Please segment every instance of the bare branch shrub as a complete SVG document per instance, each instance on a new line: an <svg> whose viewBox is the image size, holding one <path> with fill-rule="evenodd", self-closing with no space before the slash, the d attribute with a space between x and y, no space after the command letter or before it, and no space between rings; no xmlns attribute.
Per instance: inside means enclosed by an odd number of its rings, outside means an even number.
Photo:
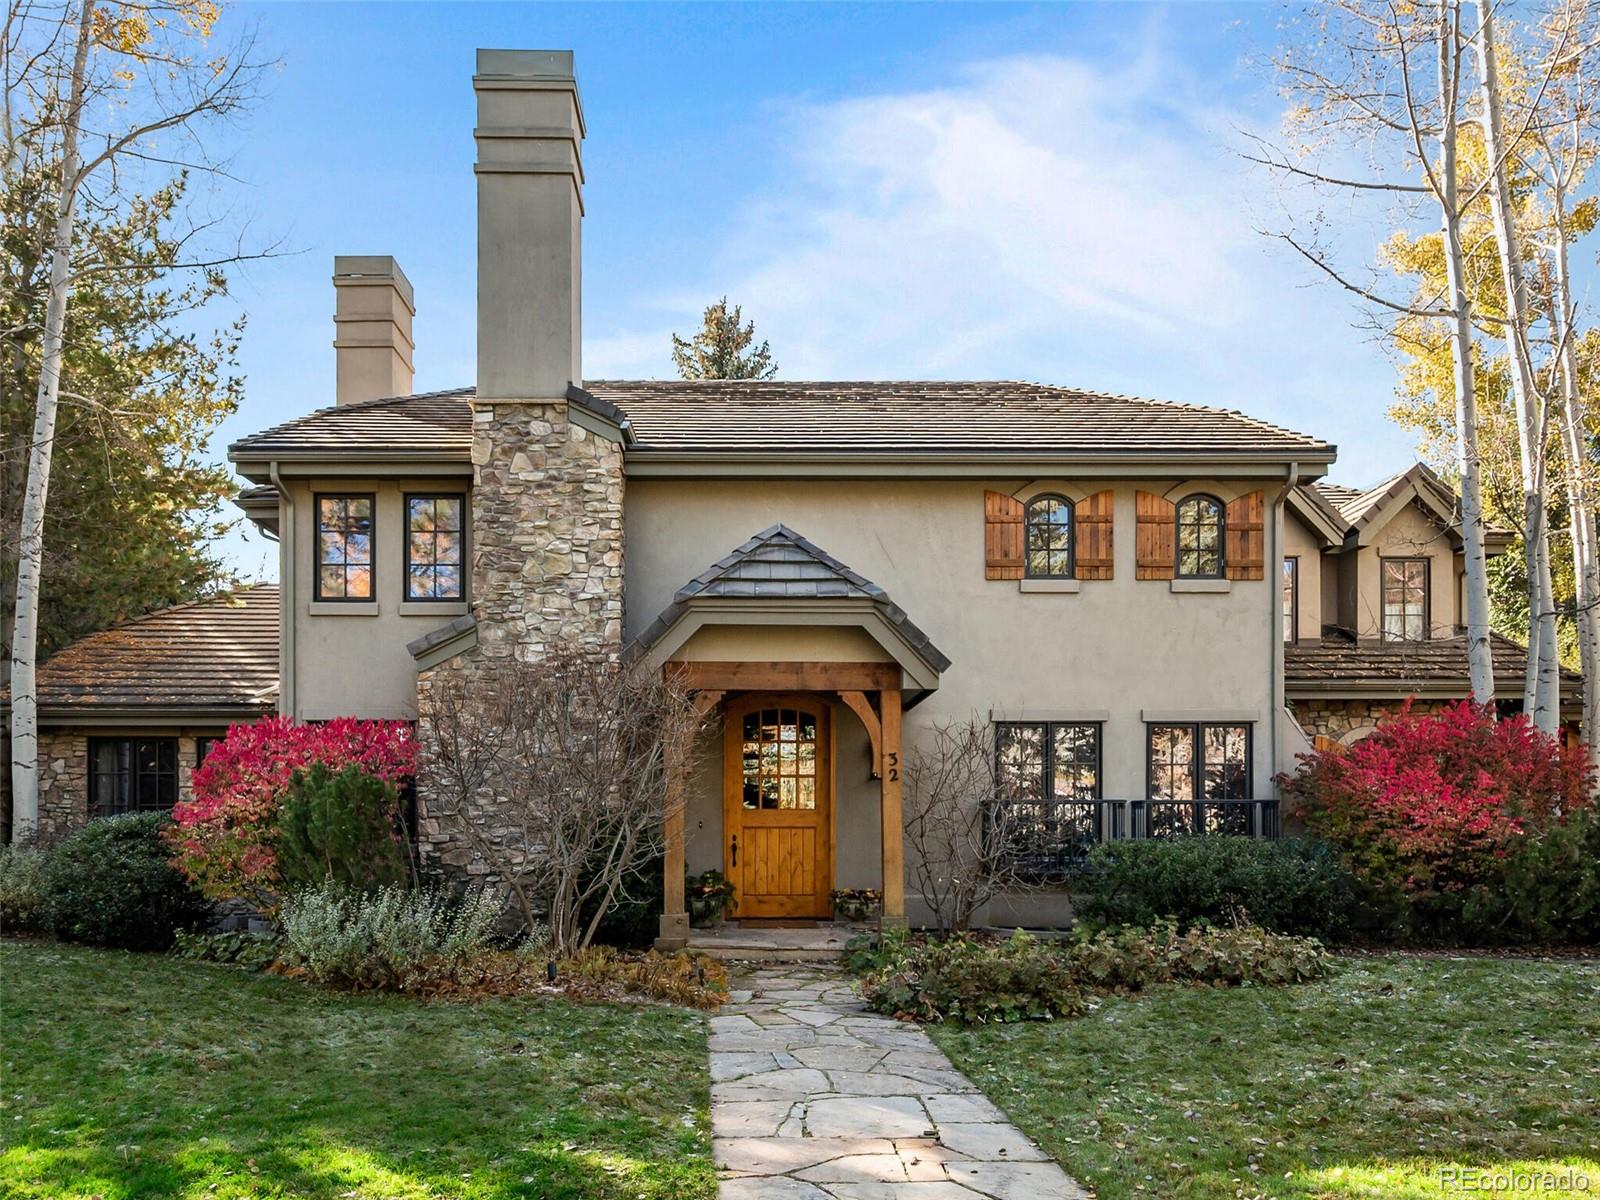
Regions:
<svg viewBox="0 0 1600 1200"><path fill-rule="evenodd" d="M566 956L587 947L623 883L663 850L663 826L673 807L682 808L682 793L669 798L668 769L673 755L684 755L683 771L702 720L681 684L658 673L607 661L579 651L562 650L530 663L507 659L474 672L444 673L423 687L421 799L442 833L459 838L509 891L529 926L541 918L548 923L555 951Z"/></svg>
<svg viewBox="0 0 1600 1200"><path fill-rule="evenodd" d="M935 725L908 756L905 770L906 836L911 848L917 882L941 933L968 930L976 910L1000 893L1035 886L1025 869L1026 856L1021 851L1033 831L1025 826L1021 808L1005 801L997 770L992 727L976 720Z"/></svg>

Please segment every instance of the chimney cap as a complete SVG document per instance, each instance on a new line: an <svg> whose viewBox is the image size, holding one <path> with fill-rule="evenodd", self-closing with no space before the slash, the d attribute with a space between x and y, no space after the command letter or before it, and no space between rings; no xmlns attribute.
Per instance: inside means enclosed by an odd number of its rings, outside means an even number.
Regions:
<svg viewBox="0 0 1600 1200"><path fill-rule="evenodd" d="M476 51L476 75L484 76L571 81L575 79L573 50L488 49L481 48Z"/></svg>
<svg viewBox="0 0 1600 1200"><path fill-rule="evenodd" d="M394 257L387 255L335 255L333 281L336 287L361 282L385 282L391 284L404 300L408 308L415 312L414 293L413 286Z"/></svg>

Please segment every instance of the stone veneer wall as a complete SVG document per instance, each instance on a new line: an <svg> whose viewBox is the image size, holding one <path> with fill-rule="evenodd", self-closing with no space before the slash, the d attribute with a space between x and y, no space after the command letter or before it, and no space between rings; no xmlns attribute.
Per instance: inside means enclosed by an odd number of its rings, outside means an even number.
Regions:
<svg viewBox="0 0 1600 1200"><path fill-rule="evenodd" d="M86 823L90 817L88 790L88 734L80 730L41 730L39 753L40 790L37 840L45 845L57 842ZM197 736L178 736L178 795L181 802L192 796L191 778L197 755ZM125 736L167 737L171 734L135 732ZM208 736L221 736L224 731L219 729Z"/></svg>
<svg viewBox="0 0 1600 1200"><path fill-rule="evenodd" d="M578 645L612 658L622 651L624 466L622 446L569 421L566 403L485 403L474 410L472 521L472 609L476 623L477 646L418 675L419 768L417 817L419 851L424 862L488 879L492 875L473 847L430 809L429 761L435 751L429 729L429 689L447 679L468 680L508 657L534 661L552 647ZM484 796L471 813L476 826L493 834L496 824L493 798Z"/></svg>
<svg viewBox="0 0 1600 1200"><path fill-rule="evenodd" d="M1308 735L1329 737L1347 744L1370 732L1385 716L1398 712L1404 704L1404 700L1343 700L1299 699L1292 702L1294 716ZM1412 702L1412 711L1420 714L1438 712L1451 701L1417 699Z"/></svg>

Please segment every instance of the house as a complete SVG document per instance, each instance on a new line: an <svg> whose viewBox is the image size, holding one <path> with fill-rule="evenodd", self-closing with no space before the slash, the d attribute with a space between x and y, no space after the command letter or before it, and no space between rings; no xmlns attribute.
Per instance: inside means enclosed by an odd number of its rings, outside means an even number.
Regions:
<svg viewBox="0 0 1600 1200"><path fill-rule="evenodd" d="M1321 486L1336 448L1238 412L1022 382L607 381L584 378L580 327L583 116L569 52L480 50L477 61L478 337L475 386L411 395L414 291L392 257L335 259L336 403L234 443L246 514L280 543L275 675L225 650L205 666L252 702L310 722L340 715L416 719L436 679L493 671L496 661L575 643L684 675L714 722L682 779L683 815L669 822L663 946L684 943L683 870L725 869L746 918L827 918L833 887L881 887L886 917L919 919L920 897L908 894L902 769L936 724L977 720L992 725L1000 770L1046 872L1096 837L1276 832L1275 779L1309 743L1304 729L1343 737L1413 690L1460 695L1458 549L1449 494L1421 468L1361 496ZM484 867L430 812L425 780L417 800L423 853L469 873ZM1063 916L1063 897L1045 892L995 902L992 919L1047 923ZM71 771L52 774L43 806L76 817L82 782ZM89 736L91 721L62 711L58 737ZM201 731L165 716L152 692L150 728ZM254 640L270 593L246 596Z"/></svg>

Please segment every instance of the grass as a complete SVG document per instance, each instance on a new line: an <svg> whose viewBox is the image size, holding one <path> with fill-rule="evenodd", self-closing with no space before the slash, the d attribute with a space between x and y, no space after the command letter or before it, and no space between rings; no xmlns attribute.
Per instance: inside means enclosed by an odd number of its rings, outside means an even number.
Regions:
<svg viewBox="0 0 1600 1200"><path fill-rule="evenodd" d="M553 999L427 1004L403 997L334 995L291 980L173 959L45 944L2 943L0 949L0 1194L13 1200L313 1197L346 1200L460 1198L711 1200L717 1190L710 1156L705 1022L683 1010L574 1004Z"/></svg>
<svg viewBox="0 0 1600 1200"><path fill-rule="evenodd" d="M1288 1200L1437 1200L1454 1197L1600 1194L1600 967L1590 963L1396 957L1348 959L1334 978L1311 985L1221 991L1163 988L1133 999L1110 999L1088 1017L1056 1023L930 1030L954 1061L1022 1127L1103 1200L1249 1198ZM1484 1174L1513 1171L1567 1173L1567 1188L1496 1187ZM1588 1191L1579 1190L1573 1171L1587 1178Z"/></svg>

